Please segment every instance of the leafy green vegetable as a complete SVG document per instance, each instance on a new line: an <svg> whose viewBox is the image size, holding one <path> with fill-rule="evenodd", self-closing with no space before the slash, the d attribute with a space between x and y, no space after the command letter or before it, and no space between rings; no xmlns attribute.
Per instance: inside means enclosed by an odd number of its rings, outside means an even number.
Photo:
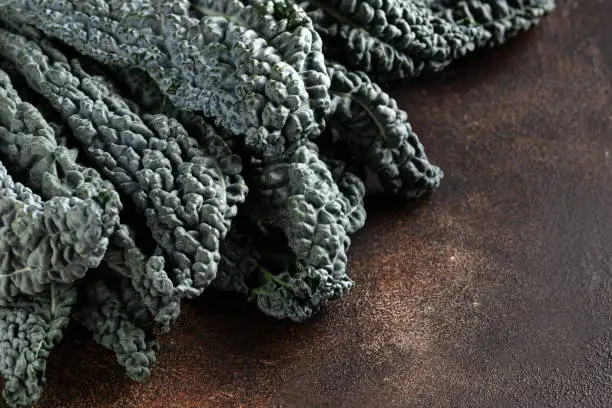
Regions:
<svg viewBox="0 0 612 408"><path fill-rule="evenodd" d="M424 71L439 71L446 67L451 61L472 51L475 47L475 42L486 34L475 26L453 24L437 15L421 1L401 0L333 0L329 1L309 0L299 2L314 22L315 28L323 38L326 57L343 62L352 69L362 70L381 80L386 80L418 76Z"/></svg>
<svg viewBox="0 0 612 408"><path fill-rule="evenodd" d="M118 284L113 286L108 280L92 279L87 284L86 290L89 301L85 307L76 311L75 318L92 331L97 342L115 352L118 362L126 368L127 375L134 380L143 381L150 373L150 367L156 360L155 354L158 348L157 342L142 327L142 321L138 314L142 312L138 304L132 301L138 298L129 282L124 279Z"/></svg>
<svg viewBox="0 0 612 408"><path fill-rule="evenodd" d="M554 10L555 0L507 0L503 1L493 0L433 0L429 6L436 14L457 25L478 27L488 34L477 43L478 47L498 46L520 33L533 27L539 23L542 17Z"/></svg>
<svg viewBox="0 0 612 408"><path fill-rule="evenodd" d="M0 118L0 156L14 170L25 175L25 180L45 198L50 199L56 196L89 199L104 198L97 201L103 210L104 236L111 239L103 260L112 270L130 278L145 304L155 316L155 320L162 330L167 330L172 322L178 317L179 311L178 294L174 293L172 285L164 269L164 258L160 256L147 258L135 244L129 227L119 223L119 212L123 206L112 183L104 180L96 170L81 165L76 162L77 154L76 149L69 149L58 143L56 132L47 122L39 110L21 99L6 73L0 71L0 105L5 107Z"/></svg>
<svg viewBox="0 0 612 408"><path fill-rule="evenodd" d="M49 61L56 54L45 54L36 43L3 30L0 34L0 54L12 61L28 81L32 88L39 92L61 113L88 154L106 177L110 178L123 193L132 197L136 206L145 216L154 238L175 265L170 276L180 296L197 297L214 279L219 258L219 240L225 236L235 210L229 204L241 201L247 192L240 175L241 165L238 156L224 162L231 165L234 174L226 175L220 170L218 160L203 154L195 140L189 137L183 127L175 120L162 115L136 115L119 95L97 78L88 74L76 60L71 67L60 60Z"/></svg>
<svg viewBox="0 0 612 408"><path fill-rule="evenodd" d="M8 304L0 303L0 373L5 379L3 397L13 407L29 407L40 398L45 380L44 376L47 358L51 350L62 340L63 334L69 322L70 315L77 298L76 291L74 284L51 283L44 291L32 296L23 296Z"/></svg>
<svg viewBox="0 0 612 408"><path fill-rule="evenodd" d="M246 293L262 312L279 319L288 319L298 322L306 320L333 299L339 298L353 286L353 281L348 277L346 252L351 244L349 236L364 225L365 213L362 200L366 191L360 179L347 171L342 163L328 159L324 162L318 155L316 146L307 146L297 150L293 162L266 167L255 170L254 189L262 195L250 196L242 214L248 215L243 230L231 231L223 249L216 288Z"/></svg>
<svg viewBox="0 0 612 408"><path fill-rule="evenodd" d="M529 29L538 23L542 17L554 9L554 0L354 0L295 0L304 8L324 42L324 51L327 58L343 62L351 69L363 71L382 81L420 76L422 72L437 72L447 67L451 62L472 52L478 48L501 44L521 31Z"/></svg>
<svg viewBox="0 0 612 408"><path fill-rule="evenodd" d="M41 198L24 185L14 182L4 166L0 164L0 300L8 300L20 294L33 294L43 291L50 282L70 283L82 277L88 269L99 265L108 244L108 238L104 236L102 214L100 207L92 200L82 200L77 198L57 197L43 202Z"/></svg>
<svg viewBox="0 0 612 408"><path fill-rule="evenodd" d="M409 123L407 113L399 108L397 102L376 84L363 72L352 72L337 63L329 62L328 68L332 81L330 92L332 96L332 110L328 119L329 125L327 139L320 142L330 145L341 142L351 155L351 164L367 165L378 177L387 192L409 198L417 198L437 188L444 173L436 166L430 163L422 145ZM336 148L338 152L343 148Z"/></svg>
<svg viewBox="0 0 612 408"><path fill-rule="evenodd" d="M271 160L283 155L287 148L317 135L322 130L314 110L324 109L329 98L324 91L327 81L322 54L316 52L321 42L315 32L302 26L299 17L281 2L275 2L280 10L273 14L291 19L270 19L267 15L268 8L247 6L236 0L199 2L196 10L213 12L199 18L191 17L191 3L186 0L171 2L134 1L127 4L94 0L62 1L42 0L34 4L26 0L10 0L0 11L0 19L27 25L34 25L46 34L70 45L80 52L116 68L138 67L149 73L177 107L183 110L200 111L243 140L253 153ZM282 43L283 50L276 49L265 35ZM283 59L283 54L294 55L289 60ZM301 74L293 65L305 70Z"/></svg>
<svg viewBox="0 0 612 408"><path fill-rule="evenodd" d="M133 0L0 0L0 373L5 379L4 399L13 407L25 408L39 400L45 379L45 361L72 317L93 332L94 339L113 352L129 377L140 382L149 376L159 347L154 334L168 331L179 315L182 299L201 296L207 288L239 292L270 317L303 322L354 287L347 265L351 236L365 225L365 182L373 172L386 192L405 199L417 199L439 187L444 172L430 160L399 104L374 81L414 77L426 72L436 72L478 48L496 46L534 25L554 7L554 0Z"/></svg>

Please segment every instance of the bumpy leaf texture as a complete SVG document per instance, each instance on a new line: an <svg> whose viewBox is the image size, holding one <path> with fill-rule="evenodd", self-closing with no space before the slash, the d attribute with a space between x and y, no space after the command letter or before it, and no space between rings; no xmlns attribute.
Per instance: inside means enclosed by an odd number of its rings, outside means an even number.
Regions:
<svg viewBox="0 0 612 408"><path fill-rule="evenodd" d="M149 321L147 314L141 307L138 301L134 301L138 296L128 279L121 279L118 283L106 278L90 279L86 284L86 290L88 302L85 306L74 313L75 318L93 332L95 340L102 345L114 351L118 361L126 370L128 376L134 380L141 381L149 376L151 366L156 360L157 343L146 328L146 322Z"/></svg>
<svg viewBox="0 0 612 408"><path fill-rule="evenodd" d="M215 276L219 255L219 242L225 235L236 210L229 204L244 199L247 190L240 175L241 165L237 155L223 162L233 170L231 176L226 176L231 169L220 170L220 161L203 153L194 139L189 137L184 128L175 120L162 115L144 115L141 119L116 92L105 85L105 81L88 74L76 60L71 67L54 55L60 52L44 53L36 43L6 31L0 31L0 54L14 63L34 90L40 93L60 112L87 153L106 177L113 181L120 191L132 197L137 208L144 213L154 238L174 265L171 276L179 294L185 297L199 296Z"/></svg>
<svg viewBox="0 0 612 408"><path fill-rule="evenodd" d="M165 260L159 248L153 256L147 257L136 244L133 232L127 225L122 224L111 237L109 247L105 256L102 266L128 279L137 295L134 300L140 300L140 307L148 312L156 328L163 332L169 331L170 327L177 319L180 313L180 295L166 271L165 266Z"/></svg>
<svg viewBox="0 0 612 408"><path fill-rule="evenodd" d="M313 21L317 32L323 37L326 57L345 63L349 68L364 71L378 81L415 77L425 72L437 72L447 67L451 62L468 54L480 47L500 44L520 32L536 25L543 15L554 9L554 0L347 0L334 0L330 1L314 0L302 1L296 0L307 12Z"/></svg>
<svg viewBox="0 0 612 408"><path fill-rule="evenodd" d="M254 169L253 184L254 198L251 216L273 228L282 230L288 246L295 255L295 262L291 262L287 272L266 280L265 288L255 294L258 306L263 312L278 318L288 318L298 321L305 320L330 300L338 298L354 285L347 273L347 259L346 252L351 243L347 231L356 230L356 220L365 220L365 213L362 206L364 188L355 176L351 181L358 184L358 198L347 199L336 183L330 170L319 156L317 146L310 145L299 148L286 163L273 164Z"/></svg>
<svg viewBox="0 0 612 408"><path fill-rule="evenodd" d="M241 209L243 217L259 223L267 223L269 227L284 232L275 251L283 253L287 262L266 264L268 272L246 285L245 276L256 270L263 271L265 267L256 262L256 254L265 250L259 245L250 245L246 235L236 231L223 244L220 266L223 273L214 280L216 289L250 292L262 311L277 318L290 318L297 321L306 319L331 299L341 296L352 284L346 273L346 254L350 241L343 228L350 233L362 227L365 217L362 202L364 190L360 180L344 171L335 179L327 166L332 162L320 160L316 147L301 147L296 153L287 156L284 162L266 166L254 160L246 173L256 176L247 180L254 194ZM172 108L172 102L161 97L156 85L138 72L122 72L123 84L136 94L139 105L155 112L161 110L176 116L193 135L204 134L211 131L211 127L199 116ZM341 203L341 211L333 215L338 219L330 220L318 220L318 215L326 212L305 203L298 211L290 207L299 200L308 201L311 197L304 197L305 191L312 195L315 190L325 191L326 198ZM307 242L326 247L313 249L326 253L319 255L318 261L308 255ZM264 235L254 241L264 241L269 238ZM277 186L273 183L280 183L279 191L271 192ZM292 189L292 183L304 185ZM282 280L291 280L293 287ZM272 205L269 201L278 193ZM293 247L300 248L299 252L294 251ZM339 168L336 162L334 172ZM342 183L339 189L336 183Z"/></svg>
<svg viewBox="0 0 612 408"><path fill-rule="evenodd" d="M327 259L317 264L299 256L287 238L286 230L279 230L285 224L275 217L283 217L287 215L282 206L267 213L258 215L257 211L250 211L249 201L239 217L238 224L233 226L222 247L222 257L217 278L213 284L217 290L232 291L248 294L250 300L255 302L258 308L266 314L279 319L288 319L298 322L306 320L331 300L339 297L354 284L346 274L346 266L342 251L336 252L336 248L317 248L322 242L340 238L347 249L350 244L349 235L363 227L365 220L365 211L363 207L364 186L359 178L347 171L344 162L325 158L328 167L325 176L332 176L338 187L333 203L327 208L307 208L305 214L310 217L302 225L302 243L308 246L310 241L313 253L324 258L337 254L337 259ZM276 169L277 175L285 171L289 173L308 172L305 167L293 164L282 169ZM311 191L305 189L305 198L293 191L289 201L312 200ZM289 193L280 191L286 183L279 178L279 196ZM341 209L333 214L328 208L337 206ZM327 233L335 230L337 235L332 238ZM312 148L311 152L302 152L305 156L316 150Z"/></svg>
<svg viewBox="0 0 612 408"><path fill-rule="evenodd" d="M33 296L24 296L20 297L10 304L0 304L0 374L4 377L5 381L3 396L9 405L14 408L23 408L31 406L40 398L45 380L44 376L47 359L51 350L61 341L64 331L68 325L71 313L77 298L76 290L73 284L63 284L54 282L49 285L41 292Z"/></svg>
<svg viewBox="0 0 612 408"><path fill-rule="evenodd" d="M553 11L555 7L555 0L429 0L429 6L436 14L459 25L476 26L487 32L486 41L477 43L477 47L488 47L501 45L521 32L536 26L545 15Z"/></svg>
<svg viewBox="0 0 612 408"><path fill-rule="evenodd" d="M15 183L3 165L0 165L0 299L8 300L20 294L33 294L43 291L50 282L70 283L83 276L88 269L99 265L108 245L108 239L103 235L104 227L101 207L94 201L75 198L59 197L44 201L21 183Z"/></svg>
<svg viewBox="0 0 612 408"><path fill-rule="evenodd" d="M191 0L191 7L203 16L222 16L243 27L254 31L268 42L270 46L276 48L281 57L300 74L309 98L308 102L315 116L316 135L324 129L324 117L330 105L330 99L327 91L329 87L329 78L325 69L322 40L314 28L313 24L303 9L290 0L255 0L239 1ZM277 111L270 106L270 116L276 117L267 120L277 120L286 121L286 114Z"/></svg>
<svg viewBox="0 0 612 408"><path fill-rule="evenodd" d="M386 80L418 76L424 71L439 71L444 68L453 60L474 50L475 44L485 33L476 27L454 24L437 15L422 2L406 0L333 0L329 1L309 0L299 2L314 22L316 30L323 37L326 57L343 62L352 69L357 69L368 73L378 80Z"/></svg>
<svg viewBox="0 0 612 408"><path fill-rule="evenodd" d="M286 7L280 11L262 7L245 6L242 2L231 0L226 2L202 1L190 5L188 1L182 3L180 12L175 4L172 9L162 9L164 35L171 53L179 66L186 66L183 75L188 75L187 69L191 72L201 72L193 79L197 85L201 80L203 90L199 94L189 87L184 98L218 92L216 89L230 90L222 97L228 99L237 97L245 109L240 109L241 118L234 117L224 123L218 112L212 112L206 104L199 103L195 105L205 116L215 118L218 123L236 135L246 134L245 145L251 152L268 160L281 159L287 149L293 149L310 137L315 137L322 131L322 125L315 119L321 118L329 99L326 90L329 81L324 67L320 41L314 30L305 29L299 15L299 9ZM171 94L166 85L157 79L156 72L148 71L177 107L183 110L194 110ZM206 86L205 81L213 76L217 83ZM174 83L178 87L177 94L182 89L183 81ZM189 12L192 8L198 18L189 17ZM277 20L271 16L276 14L286 18ZM233 115L233 112L224 107L222 112ZM204 72L212 67L210 73Z"/></svg>
<svg viewBox="0 0 612 408"><path fill-rule="evenodd" d="M217 127L200 114L194 112L179 110L159 88L153 79L144 71L137 69L124 69L110 74L117 78L116 84L125 89L128 97L135 102L134 110L141 114L161 114L177 119L187 131L190 137L194 138L205 153L218 159L221 164L220 169L228 176L232 175L235 167L233 163L237 158L233 151L239 151L240 149L233 136L223 129ZM232 209L236 209L243 202L243 197L229 195L228 199L231 203Z"/></svg>
<svg viewBox="0 0 612 408"><path fill-rule="evenodd" d="M56 197L74 197L84 200L93 199L100 205L104 224L103 234L106 238L112 234L119 220L119 212L122 206L119 197L111 183L101 179L96 171L76 163L77 151L58 144L55 131L37 108L21 99L17 91L13 88L10 77L0 69L0 105L2 109L0 116L0 155L3 161L11 170L23 175L27 183L45 199Z"/></svg>
<svg viewBox="0 0 612 408"><path fill-rule="evenodd" d="M387 192L407 198L417 198L433 190L439 186L443 173L440 168L430 163L423 146L410 126L407 113L399 108L397 102L370 79L368 75L359 71L349 71L341 65L330 61L327 66L332 82L330 90L332 97L332 110L328 118L328 129L326 135L320 139L320 144L337 145L331 150L344 151L350 155L349 164L354 165L365 165L377 175L383 187Z"/></svg>
<svg viewBox="0 0 612 408"><path fill-rule="evenodd" d="M163 257L152 257L147 259L135 245L127 225L118 225L121 204L112 184L103 180L95 170L78 165L75 161L77 152L57 145L56 135L37 109L21 100L6 74L0 71L0 103L5 109L0 118L0 156L8 159L15 169L26 174L25 178L45 196L91 198L97 201L104 208L102 218L106 217L105 240L111 239L102 264L108 279L114 271L129 277L128 282L139 292L132 294L130 300L146 317L149 325L154 321L163 329L176 319L179 309L178 300L172 296L172 282L165 276ZM44 375L44 366L39 360L47 355L42 355L38 360L29 361L35 365L35 369L28 368L27 375L19 381L7 374L7 379L14 389L10 395L6 394L7 400L14 405L34 403L39 397L41 385ZM117 338L98 337L104 340L103 344L118 353L118 359L124 362L139 358L136 351L134 356L126 355L135 348L123 348L111 342ZM98 299L87 298L82 300L87 307L100 306ZM32 359L27 350L21 350L20 359ZM133 367L129 366L129 373L133 375ZM9 307L21 307L18 303Z"/></svg>
<svg viewBox="0 0 612 408"><path fill-rule="evenodd" d="M360 177L358 177L353 166L349 166L344 161L331 158L323 153L321 158L326 164L341 194L341 200L346 220L345 228L347 234L351 235L361 229L365 224L366 216L363 201L366 192L365 186Z"/></svg>
<svg viewBox="0 0 612 408"><path fill-rule="evenodd" d="M271 160L281 158L287 149L319 134L324 126L316 118L322 118L330 99L325 90L329 83L323 62L320 38L302 17L302 11L288 3L277 1L248 7L238 1L201 1L193 6L186 0L172 2L156 1L138 1L126 2L93 0L61 1L44 0L33 3L28 0L6 0L0 10L0 19L13 24L32 24L51 37L57 38L81 52L115 68L138 67L149 73L177 107L183 110L201 111L240 138L253 153Z"/></svg>
<svg viewBox="0 0 612 408"><path fill-rule="evenodd" d="M103 180L96 170L81 165L76 162L78 152L62 145L57 141L65 139L47 122L40 111L29 103L23 101L18 93L13 87L9 76L0 71L0 105L4 107L3 112L0 116L0 157L12 170L22 174L29 185L47 199L58 196L86 199L103 198L97 201L103 209L104 237L111 238L103 261L112 270L130 278L144 305L149 308L161 330L166 331L176 319L180 311L178 296L164 269L164 258L160 256L146 257L135 243L130 228L124 224L120 224L119 213L122 207L119 196L111 182ZM9 66L12 71L16 71L15 66Z"/></svg>

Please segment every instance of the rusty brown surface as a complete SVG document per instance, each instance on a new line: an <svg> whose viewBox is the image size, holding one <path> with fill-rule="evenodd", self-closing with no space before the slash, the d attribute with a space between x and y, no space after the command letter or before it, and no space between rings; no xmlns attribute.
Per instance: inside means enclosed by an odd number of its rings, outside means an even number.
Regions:
<svg viewBox="0 0 612 408"><path fill-rule="evenodd" d="M612 156L612 73L612 1L560 0L558 9L536 29L498 50L483 52L454 66L446 74L395 86L394 93L409 114L433 161L441 165L446 173L443 185L430 199L409 206L373 196L368 199L369 218L365 229L355 236L350 253L350 266L357 288L310 323L301 325L273 322L233 297L214 296L186 305L175 330L161 338L162 348L151 379L140 385L125 379L113 356L76 328L50 360L45 397L39 408L328 407L484 407L612 407Z"/></svg>

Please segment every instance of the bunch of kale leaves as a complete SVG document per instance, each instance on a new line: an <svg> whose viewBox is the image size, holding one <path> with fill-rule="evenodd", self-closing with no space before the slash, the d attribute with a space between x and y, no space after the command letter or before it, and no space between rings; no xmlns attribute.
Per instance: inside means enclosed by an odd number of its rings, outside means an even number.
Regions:
<svg viewBox="0 0 612 408"><path fill-rule="evenodd" d="M179 315L181 300L199 297L208 287L240 293L271 317L302 322L354 285L347 272L347 254L351 235L365 224L364 182L367 172L375 175L386 193L413 200L437 188L444 173L428 157L398 103L377 84L437 71L477 49L494 46L537 24L554 6L554 0L131 0L0 0L0 372L5 379L4 398L13 407L29 407L41 397L46 360L73 317L94 333L95 340L114 351L130 378L143 381L148 375L158 347L153 334L168 331Z"/></svg>

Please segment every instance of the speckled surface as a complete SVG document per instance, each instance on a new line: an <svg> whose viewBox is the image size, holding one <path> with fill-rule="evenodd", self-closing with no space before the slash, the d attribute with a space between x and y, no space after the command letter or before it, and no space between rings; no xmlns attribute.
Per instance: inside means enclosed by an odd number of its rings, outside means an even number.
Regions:
<svg viewBox="0 0 612 408"><path fill-rule="evenodd" d="M77 326L49 363L46 396L37 408L342 407L471 407L612 407L612 158L609 153L612 148L612 2L605 0L559 0L559 9L538 28L498 50L482 53L458 64L442 76L394 85L394 92L410 116L433 161L441 165L447 175L441 188L428 200L408 206L375 196L368 198L369 218L365 229L355 236L349 264L358 287L314 321L301 325L273 322L242 303L241 299L210 295L204 300L187 304L175 329L161 339L162 349L152 377L142 385L125 380L112 355L94 344Z"/></svg>

